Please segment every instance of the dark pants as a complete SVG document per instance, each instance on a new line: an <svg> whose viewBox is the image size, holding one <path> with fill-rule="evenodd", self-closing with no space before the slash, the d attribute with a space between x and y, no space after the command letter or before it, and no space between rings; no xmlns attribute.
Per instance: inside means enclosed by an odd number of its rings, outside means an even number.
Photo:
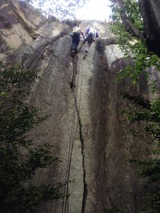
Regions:
<svg viewBox="0 0 160 213"><path fill-rule="evenodd" d="M94 34L93 33L89 33L86 39L85 40L85 44L87 42L90 46L94 40Z"/></svg>
<svg viewBox="0 0 160 213"><path fill-rule="evenodd" d="M77 48L79 44L80 40L80 33L74 33L72 37L72 43L71 50L73 50L77 51Z"/></svg>

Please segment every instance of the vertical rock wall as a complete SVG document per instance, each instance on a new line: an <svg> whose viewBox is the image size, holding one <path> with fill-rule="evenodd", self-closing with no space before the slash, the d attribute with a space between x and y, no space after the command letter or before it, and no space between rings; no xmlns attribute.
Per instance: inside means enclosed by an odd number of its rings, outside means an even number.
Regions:
<svg viewBox="0 0 160 213"><path fill-rule="evenodd" d="M64 187L64 195L69 195L58 201L52 201L44 203L39 207L38 213L82 213L102 213L109 209L119 209L123 212L136 213L141 206L141 199L143 192L143 184L138 180L134 170L129 163L129 159L136 157L143 156L146 150L145 144L141 138L134 138L131 132L133 127L140 131L144 127L139 124L132 126L128 121L125 112L129 111L131 107L121 96L119 92L128 91L135 94L143 94L148 97L148 89L147 84L143 79L139 86L133 87L128 79L120 83L116 82L116 75L118 70L127 65L117 45L113 43L112 35L109 29L109 24L94 21L90 22L83 22L81 28L85 30L86 25L91 24L99 30L101 36L99 40L90 47L87 57L83 60L84 50L84 46L73 61L69 55L71 43L71 39L69 35L69 26L59 22L45 23L39 30L35 27L34 32L38 33L36 39L28 32L30 38L25 42L20 41L17 46L7 52L10 56L5 58L13 64L17 63L21 64L23 68L35 69L39 69L39 76L35 83L31 88L31 94L27 102L40 108L42 113L50 115L48 120L30 133L36 144L42 144L47 142L53 145L53 154L62 161L42 170L37 171L36 176L33 181L44 183L54 183L60 181L68 183ZM7 44L8 38L13 41L11 36L1 35ZM71 88L71 82L74 78L76 88ZM13 32L16 28L17 24L13 25ZM9 29L3 29L3 33ZM23 8L23 12L28 10ZM25 30L23 26L21 30Z"/></svg>
<svg viewBox="0 0 160 213"><path fill-rule="evenodd" d="M64 188L64 194L71 195L59 201L48 202L40 207L39 212L67 212L72 213L77 212L84 212L88 213L93 212L103 212L107 209L112 209L117 208L124 212L136 213L141 205L141 199L143 191L143 184L139 182L134 170L130 165L129 160L134 157L142 157L147 149L140 139L135 139L131 133L132 127L128 122L125 112L128 112L131 106L121 97L120 92L127 91L136 94L142 93L147 95L148 91L146 82L142 82L142 86L132 87L129 80L119 83L116 82L116 76L117 70L123 68L126 64L122 54L116 45L106 45L105 40L101 39L91 46L86 59L83 59L84 51L84 46L73 62L69 56L70 40L69 36L63 36L51 44L48 48L43 60L47 64L37 84L32 91L30 102L31 103L41 108L44 113L51 114L51 117L37 131L44 134L47 141L55 146L54 152L62 161L62 162L47 169L43 172L39 172L37 176L40 181L52 182L53 181L70 181ZM74 74L76 88L70 89L70 83ZM139 130L143 127L138 125L135 128ZM42 137L38 142L43 142ZM31 67L37 63L36 60ZM105 28L103 24L99 26ZM108 38L106 33L106 40ZM49 56L48 62L46 61Z"/></svg>

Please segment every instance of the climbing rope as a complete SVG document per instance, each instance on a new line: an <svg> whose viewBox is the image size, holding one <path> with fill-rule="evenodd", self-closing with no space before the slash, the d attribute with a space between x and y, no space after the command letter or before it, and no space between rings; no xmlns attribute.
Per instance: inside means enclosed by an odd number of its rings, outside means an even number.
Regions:
<svg viewBox="0 0 160 213"><path fill-rule="evenodd" d="M69 181L71 165L72 157L73 148L76 135L77 132L78 122L76 122L76 108L74 108L73 116L72 119L72 123L70 135L69 146L68 154L67 165L65 179L65 184L66 182L64 189L64 196L62 206L62 213L67 213L68 211L69 205L68 207L68 202L69 186ZM74 62L73 64L72 62L73 66L73 74L74 76L76 66L75 68Z"/></svg>
<svg viewBox="0 0 160 213"><path fill-rule="evenodd" d="M62 213L68 213L69 211L68 197L69 191L69 181L70 173L72 158L73 148L76 135L78 126L78 119L76 119L77 111L78 109L77 102L74 90L73 91L72 89L75 103L74 113L73 114L71 130L69 146L68 155L67 163L67 167L66 171L65 180L66 184L64 190L64 197L62 205ZM77 76L76 75L77 71L77 61L79 60L74 61L73 59L73 75ZM79 107L80 105L81 98L82 82L82 78L81 81L80 92ZM80 77L79 73L78 76L77 83L79 83L79 75Z"/></svg>
<svg viewBox="0 0 160 213"><path fill-rule="evenodd" d="M70 138L68 154L67 165L65 179L65 181L66 185L65 183L64 193L64 197L62 205L62 213L64 213L68 212L68 200L69 186L69 182L70 172L72 156L73 147L76 134L78 125L77 126L76 117L76 110L74 110L74 114L73 116L71 129Z"/></svg>
<svg viewBox="0 0 160 213"><path fill-rule="evenodd" d="M81 101L82 85L83 67L83 63L79 63L80 65L82 64L81 72L81 77L80 92L79 97L80 97L79 101L79 105L78 106L77 99L75 93L73 93L74 98L75 102L75 106L77 111L77 115L79 124L79 132L80 136L81 148L82 159L83 175L83 184L84 188L83 197L82 204L82 208L81 212L83 212L84 213L85 211L86 196L87 192L86 175L86 172L84 160L84 141L82 133L82 125L80 115L80 109ZM80 74L78 75L79 77L80 75ZM79 84L79 79L78 82Z"/></svg>
<svg viewBox="0 0 160 213"><path fill-rule="evenodd" d="M77 59L72 61L73 67L73 74L72 79L78 74L77 82L77 84L81 84L76 86L76 88L79 88L79 100L78 102L76 96L75 92L78 92L78 90L76 90L72 89L74 99L75 103L74 113L73 113L71 129L69 143L68 155L66 172L65 179L66 184L64 188L64 196L62 206L62 213L69 213L69 204L68 200L69 190L69 182L71 166L73 149L76 135L78 126L78 124L81 125L80 116L80 109L82 93L83 74L83 62L82 57L80 63L78 63L79 67L79 69L76 68L78 68L77 65L78 59L76 58ZM84 197L82 203L82 208L83 208L85 201L85 194L87 190L86 185L85 176L84 178ZM81 138L81 142L82 152L83 154L84 143L83 138ZM84 166L84 156L82 160L83 168ZM77 70L81 70L81 72L82 73L77 73ZM85 175L85 167L84 169L84 177ZM87 61L91 63L88 59ZM76 81L76 77L74 80ZM75 84L76 84L76 82L74 82ZM82 133L81 131L80 135ZM82 137L82 135L79 136ZM80 68L81 65L81 69ZM84 209L83 210L84 212Z"/></svg>

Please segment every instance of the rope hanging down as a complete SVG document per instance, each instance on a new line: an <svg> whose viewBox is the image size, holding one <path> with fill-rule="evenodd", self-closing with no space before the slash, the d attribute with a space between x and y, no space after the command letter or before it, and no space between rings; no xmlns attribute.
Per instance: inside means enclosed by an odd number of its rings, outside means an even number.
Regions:
<svg viewBox="0 0 160 213"><path fill-rule="evenodd" d="M68 201L69 191L69 186L70 172L71 168L72 156L74 144L75 139L77 131L79 121L78 123L78 120L77 111L80 106L81 99L82 81L81 79L80 90L80 94L79 105L78 107L76 97L74 91L75 90L72 90L73 92L75 104L73 116L72 121L71 131L70 136L69 147L68 154L67 165L65 179L65 184L66 182L64 189L64 196L62 206L62 213L69 213L69 205ZM73 77L75 81L75 77L77 73L77 65L78 57L76 61L73 61L73 75L72 79L73 81ZM79 81L79 74L78 76L78 83ZM83 68L82 71L83 73Z"/></svg>

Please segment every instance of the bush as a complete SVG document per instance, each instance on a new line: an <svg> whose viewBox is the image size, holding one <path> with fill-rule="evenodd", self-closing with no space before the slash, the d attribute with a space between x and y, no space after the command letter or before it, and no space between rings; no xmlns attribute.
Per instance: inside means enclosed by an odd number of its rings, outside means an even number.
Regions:
<svg viewBox="0 0 160 213"><path fill-rule="evenodd" d="M33 128L45 120L48 116L40 117L39 114L39 109L35 107L30 107L23 101L27 95L26 86L33 82L36 77L36 72L27 71L23 71L18 67L7 67L0 61L0 128L0 199L0 212L7 213L25 212L27 210L36 210L37 205L42 201L53 199L58 199L62 197L61 191L63 184L61 183L57 183L53 185L34 184L29 180L34 176L35 172L38 168L44 168L56 161L58 161L58 158L54 157L52 153L52 146L46 143L43 145L35 146L32 140L27 138L27 133Z"/></svg>
<svg viewBox="0 0 160 213"><path fill-rule="evenodd" d="M140 159L131 159L130 162L134 164L137 167L140 177L145 178L146 182L147 194L146 202L144 204L143 209L144 211L138 213L159 213L160 211L160 192L159 194L160 188L160 161L159 157L160 151L160 98L156 98L155 100L151 102L139 96L134 96L127 94L129 93L124 93L122 96L128 100L137 107L136 111L132 112L129 116L131 122L140 122L145 121L146 125L145 129L146 133L150 135L150 143L154 149L150 151L150 155L149 153L148 159L144 160Z"/></svg>

